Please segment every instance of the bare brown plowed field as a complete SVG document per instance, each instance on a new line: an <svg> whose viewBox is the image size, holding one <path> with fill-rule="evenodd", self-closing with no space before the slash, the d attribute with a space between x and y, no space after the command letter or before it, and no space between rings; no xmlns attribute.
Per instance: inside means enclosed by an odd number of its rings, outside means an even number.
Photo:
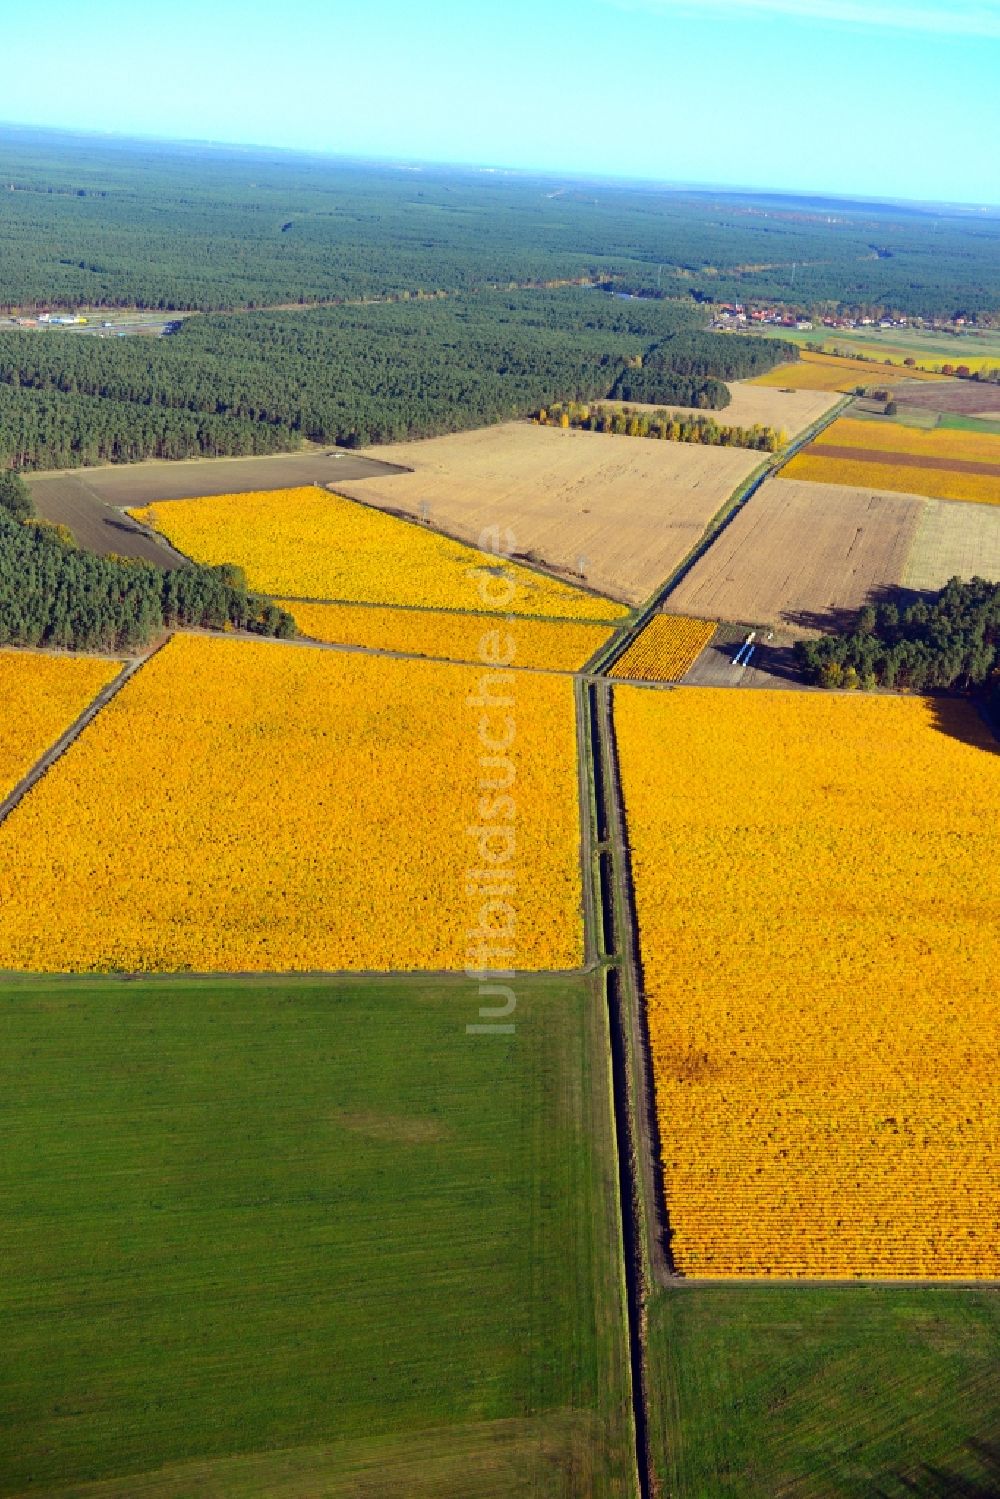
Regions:
<svg viewBox="0 0 1000 1499"><path fill-rule="evenodd" d="M927 500L902 581L909 588L931 590L940 588L953 576L969 579L977 576L1000 582L1000 507L932 500Z"/></svg>
<svg viewBox="0 0 1000 1499"><path fill-rule="evenodd" d="M727 384L732 398L729 405L719 411L707 411L665 403L652 404L648 403L600 401L592 404L610 407L627 406L631 409L648 412L664 409L694 416L709 416L722 425L740 426L765 425L778 430L783 429L793 438L818 420L842 398L837 391L801 389L781 389L739 381Z"/></svg>
<svg viewBox="0 0 1000 1499"><path fill-rule="evenodd" d="M917 382L900 384L894 394L897 404L962 415L1000 418L1000 385L964 380L949 380L931 384Z"/></svg>
<svg viewBox="0 0 1000 1499"><path fill-rule="evenodd" d="M760 464L763 455L740 449L712 448L515 423L475 431L370 450L413 471L354 484L337 481L336 491L385 509L422 519L463 541L479 544L482 533L492 527L508 533L514 552L565 573L582 575L590 586L631 604L643 601L683 559L739 483Z"/></svg>
<svg viewBox="0 0 1000 1499"><path fill-rule="evenodd" d="M67 473L50 477L28 476L28 482L38 514L46 521L69 528L78 546L105 556L112 555L148 561L169 568L185 564L185 559L164 540L156 537L129 517L103 502L80 475Z"/></svg>
<svg viewBox="0 0 1000 1499"><path fill-rule="evenodd" d="M339 485L342 480L356 481L368 477L383 477L397 470L393 464L339 450L315 449L310 451L253 457L141 462L137 464L93 467L80 471L41 472L29 478L32 487L48 479L79 478L96 497L112 506L137 508L150 503L222 494L264 491L298 487L310 484Z"/></svg>
<svg viewBox="0 0 1000 1499"><path fill-rule="evenodd" d="M920 497L793 480L769 480L764 484L667 599L666 606L673 612L739 622L750 621L805 633L831 626L869 601L885 587L901 581L925 501Z"/></svg>
<svg viewBox="0 0 1000 1499"><path fill-rule="evenodd" d="M967 473L1000 477L1000 464L969 460L945 458L927 454L915 455L892 451L880 452L862 448L817 442L811 445L810 451L815 454L831 458L896 466L902 462L908 467L939 471Z"/></svg>

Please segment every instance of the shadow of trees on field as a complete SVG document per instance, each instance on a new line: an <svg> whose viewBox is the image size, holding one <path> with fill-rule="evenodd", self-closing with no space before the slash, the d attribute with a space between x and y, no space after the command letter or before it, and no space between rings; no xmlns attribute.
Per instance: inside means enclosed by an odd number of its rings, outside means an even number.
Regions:
<svg viewBox="0 0 1000 1499"><path fill-rule="evenodd" d="M872 1491L873 1499L899 1499L900 1495L912 1495L916 1499L1000 1499L1000 1443L970 1438L964 1449L974 1457L973 1466L980 1470L977 1475L960 1474L931 1464L921 1465L915 1474L896 1476L891 1489L879 1488Z"/></svg>
<svg viewBox="0 0 1000 1499"><path fill-rule="evenodd" d="M930 696L933 727L939 732L989 754L1000 754L1000 724L987 711L985 701L959 696L942 694Z"/></svg>

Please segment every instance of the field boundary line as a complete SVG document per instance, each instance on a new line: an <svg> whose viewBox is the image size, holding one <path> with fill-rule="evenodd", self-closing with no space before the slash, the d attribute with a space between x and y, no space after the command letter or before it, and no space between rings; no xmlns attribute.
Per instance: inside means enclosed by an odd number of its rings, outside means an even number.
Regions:
<svg viewBox="0 0 1000 1499"><path fill-rule="evenodd" d="M225 632L207 627L182 626L170 633L202 636L270 645L385 658L408 662L417 662L477 668L482 671L482 661L401 651L384 647L320 641L306 636L286 638L258 634L247 630L230 630ZM513 663L503 669L514 673L563 677L571 679L587 679L583 668L539 666L520 666ZM498 617L502 626L504 617Z"/></svg>
<svg viewBox="0 0 1000 1499"><path fill-rule="evenodd" d="M587 684L577 676L573 690L576 739L578 796L580 827L580 851L582 908L584 932L584 961L587 966L596 966L604 951L605 942L596 887L596 822L594 814L595 798Z"/></svg>
<svg viewBox="0 0 1000 1499"><path fill-rule="evenodd" d="M43 970L0 969L0 977L28 981L50 982L55 977L66 980L105 982L163 981L172 983L190 981L213 982L226 981L273 983L276 979L285 982L321 982L332 980L382 981L386 979L445 980L469 983L464 969L423 969L382 970L361 969L333 970L221 970L154 969L144 970L102 969L82 969L61 971L57 974ZM578 978L598 972L600 965L596 963L569 969L518 969L512 971L514 978Z"/></svg>
<svg viewBox="0 0 1000 1499"><path fill-rule="evenodd" d="M635 1176L636 1199L643 1237L643 1251L651 1278L661 1285L671 1285L676 1278L669 1248L670 1236L669 1214L663 1191L661 1151L649 1041L635 899L630 860L624 800L613 715L613 686L607 681L597 688L600 736L607 786L609 846L611 850L616 918L620 933L621 1023L628 1083L628 1108Z"/></svg>
<svg viewBox="0 0 1000 1499"><path fill-rule="evenodd" d="M550 624L554 626L585 626L612 630L626 624L632 612L616 619L594 619L560 615L550 615L526 613L494 612L478 609L454 608L438 605L410 604L391 601L377 601L342 598L322 598L276 593L263 595L272 600L282 599L286 602L333 608L352 608L391 611L403 614L432 614L481 619L507 625L521 621ZM621 602L607 598L610 603ZM598 594L602 599L609 596Z"/></svg>
<svg viewBox="0 0 1000 1499"><path fill-rule="evenodd" d="M649 1444L649 1400L646 1369L646 1303L648 1291L645 1245L645 1209L637 1179L635 1137L630 1107L629 1055L622 1010L623 959L622 948L627 922L621 910L614 867L616 860L611 786L598 696L609 689L598 679L590 679L578 685L584 748L590 757L586 778L589 792L589 820L594 833L591 888L592 919L599 938L601 990L605 1009L605 1037L618 1183L618 1208L624 1320L627 1339L631 1412L638 1499L651 1499L653 1466Z"/></svg>
<svg viewBox="0 0 1000 1499"><path fill-rule="evenodd" d="M119 693L150 657L146 656L126 660L117 676L100 691L77 717L36 761L26 774L0 802L0 826L70 747L109 702Z"/></svg>
<svg viewBox="0 0 1000 1499"><path fill-rule="evenodd" d="M437 534L464 546L483 552L478 540L472 537L471 529L465 532L458 526L450 530L388 505L378 505L372 501L345 494L336 489L332 483L317 486L341 499L414 526L426 533ZM634 607L626 599L613 597L605 590L596 588L578 574L568 569L559 569L535 557L514 551L503 554L504 560L553 581L559 582L589 596L619 604L630 609ZM533 425L528 418L514 419L515 423L526 426ZM503 565L494 561L491 565L498 566ZM476 431L483 428L468 429Z"/></svg>

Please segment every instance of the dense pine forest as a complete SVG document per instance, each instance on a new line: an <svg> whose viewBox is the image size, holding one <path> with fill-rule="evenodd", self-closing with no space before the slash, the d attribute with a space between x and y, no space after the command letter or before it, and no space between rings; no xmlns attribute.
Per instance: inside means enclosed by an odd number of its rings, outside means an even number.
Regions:
<svg viewBox="0 0 1000 1499"><path fill-rule="evenodd" d="M378 297L397 297L587 278L645 294L698 302L742 298L945 316L994 314L1000 306L1000 218L954 209L716 192L679 191L640 185L542 180L525 175L354 164L269 150L113 141L6 127L0 130L0 306L127 306L212 310Z"/></svg>
<svg viewBox="0 0 1000 1499"><path fill-rule="evenodd" d="M238 568L194 566L165 570L148 563L107 559L76 548L64 536L32 519L30 496L17 474L0 474L0 645L37 646L70 650L111 651L133 650L145 646L165 627L182 626L220 630L229 626L264 635L286 638L296 634L293 618L268 600L250 596Z"/></svg>
<svg viewBox="0 0 1000 1499"><path fill-rule="evenodd" d="M965 583L955 577L935 596L907 600L905 594L862 610L850 630L799 643L796 648L800 661L815 684L830 688L909 688L918 692L933 689L989 690L1000 701L1000 584L977 578Z"/></svg>
<svg viewBox="0 0 1000 1499"><path fill-rule="evenodd" d="M648 357L654 362L657 399L710 408L725 406L730 396L714 372L729 378L748 375L797 355L779 340L742 340L702 332L703 315L689 304L611 299L598 291L568 288L555 291L492 292L420 302L192 317L168 338L104 340L67 332L0 332L0 461L23 469L58 468L109 460L261 453L294 446L303 438L355 446L475 427L528 413L558 399L593 400L636 382Z"/></svg>
<svg viewBox="0 0 1000 1499"><path fill-rule="evenodd" d="M0 306L9 309L134 306L192 311L167 337L129 339L23 329L0 333L0 466L33 469L155 457L254 454L296 447L305 438L351 446L459 430L527 414L553 402L607 398L719 412L730 400L723 381L758 374L795 353L779 340L738 340L706 332L707 304L725 297L764 297L990 319L1000 307L1000 219L953 210L683 191L616 183L557 183L524 175L354 164L273 151L113 141L4 127L0 131Z"/></svg>

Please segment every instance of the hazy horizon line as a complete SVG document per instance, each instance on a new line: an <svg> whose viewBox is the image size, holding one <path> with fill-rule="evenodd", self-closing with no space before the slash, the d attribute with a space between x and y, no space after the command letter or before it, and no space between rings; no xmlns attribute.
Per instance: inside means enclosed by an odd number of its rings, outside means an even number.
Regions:
<svg viewBox="0 0 1000 1499"><path fill-rule="evenodd" d="M279 144L262 141L240 141L84 126L41 124L34 122L0 119L0 131L20 131L114 142L200 148L238 152L274 152L291 157L377 166L404 171L429 169L534 178L555 183L568 180L583 184L629 184L664 191L716 192L804 199L818 197L849 204L897 206L930 209L958 209L1000 215L1000 204L976 199L912 198L891 193L850 192L841 188L781 186L762 182L656 178L648 175L609 172L589 174L575 167L519 166L492 161L455 160L442 157L409 157L404 153L354 152L341 148Z"/></svg>

